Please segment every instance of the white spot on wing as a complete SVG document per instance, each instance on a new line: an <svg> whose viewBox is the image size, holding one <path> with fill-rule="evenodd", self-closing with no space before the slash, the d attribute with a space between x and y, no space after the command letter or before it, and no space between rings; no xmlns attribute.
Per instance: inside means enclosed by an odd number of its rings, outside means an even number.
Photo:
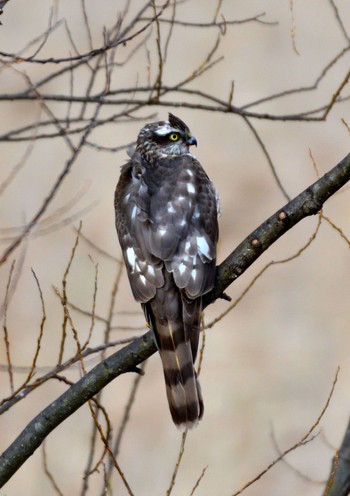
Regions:
<svg viewBox="0 0 350 496"><path fill-rule="evenodd" d="M196 207L193 214L193 218L196 219L200 218L200 214L198 208Z"/></svg>
<svg viewBox="0 0 350 496"><path fill-rule="evenodd" d="M131 220L134 221L136 217L138 209L136 205L134 205L134 206L131 213Z"/></svg>
<svg viewBox="0 0 350 496"><path fill-rule="evenodd" d="M162 237L166 234L167 230L167 229L163 227L164 228L160 228L159 231L159 233Z"/></svg>
<svg viewBox="0 0 350 496"><path fill-rule="evenodd" d="M187 186L187 190L189 194L194 194L195 192L195 188L193 184L192 183L188 183Z"/></svg>
<svg viewBox="0 0 350 496"><path fill-rule="evenodd" d="M206 239L202 236L197 236L196 239L199 252L207 257L209 257L210 253L210 248Z"/></svg>
<svg viewBox="0 0 350 496"><path fill-rule="evenodd" d="M217 190L215 188L215 196L217 208L217 213L218 219L221 215L221 207L220 196Z"/></svg>
<svg viewBox="0 0 350 496"><path fill-rule="evenodd" d="M147 268L148 275L149 273L151 276L155 276L155 272L154 268L150 265L148 265Z"/></svg>
<svg viewBox="0 0 350 496"><path fill-rule="evenodd" d="M169 202L167 208L168 213L173 214L171 213L175 213L175 210L172 204L172 203Z"/></svg>
<svg viewBox="0 0 350 496"><path fill-rule="evenodd" d="M181 263L178 268L179 271L181 275L185 272L186 268L185 264L183 263Z"/></svg>
<svg viewBox="0 0 350 496"><path fill-rule="evenodd" d="M193 177L193 172L189 169L186 170L186 171L189 176L192 177Z"/></svg>
<svg viewBox="0 0 350 496"><path fill-rule="evenodd" d="M197 269L193 269L191 273L191 277L193 281L195 281L197 276Z"/></svg>
<svg viewBox="0 0 350 496"><path fill-rule="evenodd" d="M130 265L132 269L134 269L136 264L136 255L134 250L132 247L128 247L126 251L127 261L128 259L129 265Z"/></svg>
<svg viewBox="0 0 350 496"><path fill-rule="evenodd" d="M141 281L145 286L147 281L145 277L145 275L144 277L141 273L140 276L139 275Z"/></svg>

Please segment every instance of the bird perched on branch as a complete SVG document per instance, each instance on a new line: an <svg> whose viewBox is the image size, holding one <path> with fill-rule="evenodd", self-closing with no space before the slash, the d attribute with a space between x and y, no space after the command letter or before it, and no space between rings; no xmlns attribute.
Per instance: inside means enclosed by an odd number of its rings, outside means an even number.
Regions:
<svg viewBox="0 0 350 496"><path fill-rule="evenodd" d="M214 187L198 160L189 152L189 146L197 144L188 127L181 119L169 113L169 120L149 124L142 128L138 136L136 150L130 155L130 159L122 168L115 195L116 226L133 295L141 304L147 321L154 334L162 362L170 411L175 425L184 428L190 428L196 425L203 414L203 403L201 390L194 366L198 348L202 303L202 296L213 288L216 271L216 248L218 237L218 198Z"/></svg>

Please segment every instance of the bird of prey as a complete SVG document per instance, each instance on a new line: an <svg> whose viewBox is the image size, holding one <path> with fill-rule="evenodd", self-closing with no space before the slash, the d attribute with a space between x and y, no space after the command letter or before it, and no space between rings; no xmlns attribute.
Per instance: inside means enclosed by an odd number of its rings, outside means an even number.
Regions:
<svg viewBox="0 0 350 496"><path fill-rule="evenodd" d="M197 159L190 153L189 146L198 144L188 127L181 119L169 113L168 120L148 124L139 132L135 151L130 154L130 159L122 168L115 194L116 227L134 299L141 303L147 321L154 334L162 362L170 411L175 424L182 429L190 428L196 425L203 415L203 403L201 390L194 366L198 348L202 303L202 296L213 288L216 274L216 249L218 237L218 198L215 188Z"/></svg>

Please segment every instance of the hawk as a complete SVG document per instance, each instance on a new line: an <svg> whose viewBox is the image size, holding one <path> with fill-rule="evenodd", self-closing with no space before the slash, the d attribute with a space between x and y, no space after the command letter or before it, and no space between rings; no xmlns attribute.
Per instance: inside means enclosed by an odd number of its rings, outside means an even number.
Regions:
<svg viewBox="0 0 350 496"><path fill-rule="evenodd" d="M170 113L168 120L148 124L141 129L137 139L136 150L130 154L130 159L122 168L115 194L116 227L133 295L141 304L147 321L154 334L162 362L170 411L175 424L182 428L190 428L196 425L203 415L203 403L201 390L194 366L198 348L202 303L202 296L213 288L216 271L216 249L218 237L218 198L215 188L197 159L189 152L189 146L198 144L188 127L181 119Z"/></svg>

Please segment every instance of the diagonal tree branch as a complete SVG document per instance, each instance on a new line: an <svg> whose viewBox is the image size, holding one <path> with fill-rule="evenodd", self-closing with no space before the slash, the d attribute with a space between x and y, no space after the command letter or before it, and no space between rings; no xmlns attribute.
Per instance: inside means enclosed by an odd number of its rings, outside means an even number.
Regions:
<svg viewBox="0 0 350 496"><path fill-rule="evenodd" d="M56 427L119 375L127 372L138 371L137 366L146 359L156 352L156 346L152 335L150 331L97 365L81 379L34 418L25 428L5 452L0 456L0 487L2 487L41 444L44 440ZM245 272L262 253L286 232L307 216L316 214L322 207L325 201L350 180L350 153L336 166L317 181L275 213L250 234L226 259L218 268L216 284L213 290L205 296L204 307L212 303L218 298L222 297L224 290L236 279Z"/></svg>
<svg viewBox="0 0 350 496"><path fill-rule="evenodd" d="M270 217L249 235L242 242L218 267L217 274L217 280L214 289L204 297L204 308L221 296L224 290L237 278L265 251L279 238L303 219L320 211L327 199L335 193L350 180L350 153L341 162L300 194L289 202Z"/></svg>
<svg viewBox="0 0 350 496"><path fill-rule="evenodd" d="M333 460L331 471L323 496L346 496L350 494L350 422L349 422L340 448Z"/></svg>

